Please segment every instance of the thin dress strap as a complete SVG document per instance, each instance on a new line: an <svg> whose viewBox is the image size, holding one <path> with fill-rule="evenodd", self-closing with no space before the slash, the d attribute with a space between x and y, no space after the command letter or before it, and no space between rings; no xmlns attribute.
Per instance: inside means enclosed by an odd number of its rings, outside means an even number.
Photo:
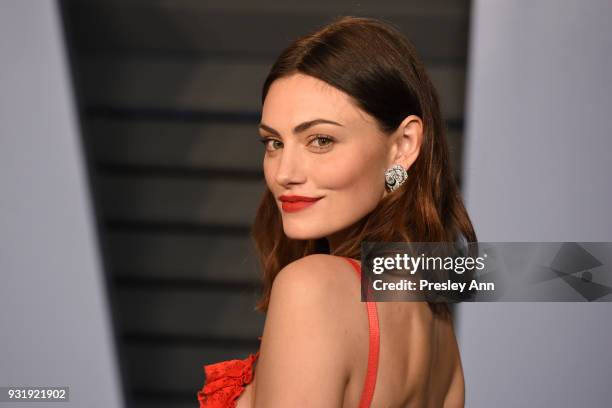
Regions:
<svg viewBox="0 0 612 408"><path fill-rule="evenodd" d="M380 339L379 326L376 303L374 302L366 302L368 316L369 332L369 345L368 362L366 375L363 389L359 405L359 408L369 408L374 394L377 374L379 355L379 347ZM361 280L361 269L359 264L354 260L350 258L345 258L354 268L360 280Z"/></svg>

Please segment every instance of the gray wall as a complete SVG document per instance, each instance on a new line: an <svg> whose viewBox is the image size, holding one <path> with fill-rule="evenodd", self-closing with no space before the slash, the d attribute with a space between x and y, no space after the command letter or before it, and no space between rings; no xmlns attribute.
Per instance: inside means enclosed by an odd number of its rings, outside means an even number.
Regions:
<svg viewBox="0 0 612 408"><path fill-rule="evenodd" d="M609 75L612 62L612 33L608 22L612 19L612 4L608 0L578 1L510 1L476 0L473 5L469 65L465 157L463 172L465 197L480 241L612 241L612 184L608 175L612 173L612 122L609 117L612 104L612 82ZM466 379L467 407L597 407L610 406L612 397L612 303L501 303L497 304L466 304L461 306L458 329Z"/></svg>
<svg viewBox="0 0 612 408"><path fill-rule="evenodd" d="M69 82L58 10L55 1L1 0L0 9L0 269L0 386L70 386L70 402L50 404L56 406L112 408L122 406L118 376L104 283L100 263L87 182ZM18 404L22 408L50 406L44 402Z"/></svg>

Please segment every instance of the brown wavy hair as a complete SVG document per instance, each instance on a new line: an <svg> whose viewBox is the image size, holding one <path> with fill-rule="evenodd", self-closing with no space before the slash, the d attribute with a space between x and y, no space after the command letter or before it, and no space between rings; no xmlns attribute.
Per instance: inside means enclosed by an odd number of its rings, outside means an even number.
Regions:
<svg viewBox="0 0 612 408"><path fill-rule="evenodd" d="M348 239L331 254L360 259L361 241L406 242L476 242L476 236L451 170L437 93L414 47L392 23L372 18L344 16L308 35L296 39L281 53L272 67L263 85L262 106L272 83L277 79L299 73L314 77L327 83L349 95L357 107L374 117L381 132L388 135L394 132L408 115L417 115L423 120L423 139L418 157L408 171L408 179L400 188L384 197L375 209L349 228ZM273 281L280 270L293 261L310 254L330 253L327 239L295 240L284 235L281 216L271 190L266 189L258 209L251 233L263 273L262 295L255 309L266 312ZM446 304L428 303L434 313L448 315L449 311Z"/></svg>

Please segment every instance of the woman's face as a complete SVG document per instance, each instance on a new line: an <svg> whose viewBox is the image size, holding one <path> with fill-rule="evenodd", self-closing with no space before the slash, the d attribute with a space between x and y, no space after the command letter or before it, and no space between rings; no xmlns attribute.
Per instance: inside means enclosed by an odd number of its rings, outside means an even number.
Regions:
<svg viewBox="0 0 612 408"><path fill-rule="evenodd" d="M266 150L263 165L266 182L274 197L281 213L284 232L289 237L295 239L314 239L327 237L333 245L333 238L373 210L385 193L384 171L392 165L394 151L390 148L393 139L378 130L372 117L356 107L347 94L313 77L299 73L275 80L270 87L263 106L260 134Z"/></svg>

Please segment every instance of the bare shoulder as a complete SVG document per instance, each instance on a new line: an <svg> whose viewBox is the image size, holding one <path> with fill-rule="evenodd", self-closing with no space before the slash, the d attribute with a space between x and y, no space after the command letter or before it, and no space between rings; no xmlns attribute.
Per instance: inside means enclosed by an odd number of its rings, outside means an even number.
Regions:
<svg viewBox="0 0 612 408"><path fill-rule="evenodd" d="M336 289L338 285L346 285L347 281L359 282L358 281L352 267L344 258L332 255L322 254L312 254L294 261L283 268L276 277L273 284L273 293L276 287L278 293L282 289L288 289L292 291L294 295L301 293L306 292L310 295L321 294L328 294Z"/></svg>
<svg viewBox="0 0 612 408"><path fill-rule="evenodd" d="M349 315L355 312L355 307L359 307L360 297L360 283L353 268L346 259L337 256L322 254L314 254L299 259L285 266L277 275L272 286L268 315L276 309L284 310L297 309L301 315L319 320L321 324L328 322L336 328L340 327L336 319L344 312ZM350 325L350 320L343 322ZM331 309L335 313L330 313Z"/></svg>
<svg viewBox="0 0 612 408"><path fill-rule="evenodd" d="M324 254L314 254L299 259L289 264L280 271L273 282L264 331L264 339L267 329L271 338L285 331L293 334L294 342L308 341L310 347L316 344L310 334L316 331L320 346L326 350L316 350L319 355L332 354L339 363L350 365L354 342L363 341L358 333L363 332L364 314L358 312L363 308L360 296L360 282L353 268L345 258ZM304 337L299 340L295 338L301 333Z"/></svg>
<svg viewBox="0 0 612 408"><path fill-rule="evenodd" d="M349 344L353 341L350 325L350 316L346 285L351 277L355 286L350 287L349 292L358 293L359 284L347 261L339 257L327 255L310 255L295 261L283 268L276 277L273 284L264 329L257 368L257 384L255 394L255 407L299 406L308 407L336 407L342 404L345 387L350 375L351 355Z"/></svg>

